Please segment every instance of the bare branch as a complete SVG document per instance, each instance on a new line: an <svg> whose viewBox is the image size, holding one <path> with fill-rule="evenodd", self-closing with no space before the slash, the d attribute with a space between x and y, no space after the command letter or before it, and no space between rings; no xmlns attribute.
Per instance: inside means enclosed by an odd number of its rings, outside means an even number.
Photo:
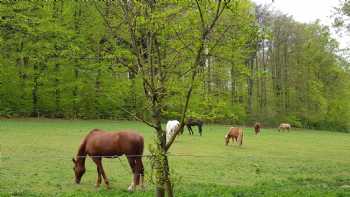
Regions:
<svg viewBox="0 0 350 197"><path fill-rule="evenodd" d="M113 28L109 21L100 9L97 4L95 0L94 3L96 9L102 18L104 22L104 24L108 27L109 31L113 36L113 37L118 39L120 40L131 48L131 43L117 35L117 34L114 30L113 32ZM124 22L122 22L117 25L119 27ZM136 52L132 51L130 52L134 53Z"/></svg>
<svg viewBox="0 0 350 197"><path fill-rule="evenodd" d="M127 113L132 116L136 119L143 122L149 126L153 128L157 129L157 126L149 122L142 118L137 116L137 115L132 113L125 109L121 107L119 107L121 110Z"/></svg>
<svg viewBox="0 0 350 197"><path fill-rule="evenodd" d="M204 19L204 18L201 7L200 6L198 0L196 0L196 4L200 15L201 24L202 26L202 30L203 32L206 31L206 25Z"/></svg>

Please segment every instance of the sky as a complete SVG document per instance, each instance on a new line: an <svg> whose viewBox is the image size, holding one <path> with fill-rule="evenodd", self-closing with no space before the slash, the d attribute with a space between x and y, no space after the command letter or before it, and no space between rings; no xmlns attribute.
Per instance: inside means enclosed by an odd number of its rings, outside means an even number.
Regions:
<svg viewBox="0 0 350 197"><path fill-rule="evenodd" d="M297 21L307 23L313 22L318 19L320 19L321 24L331 26L332 22L331 16L334 14L334 7L338 7L340 0L275 0L272 4L272 0L251 0L258 4L270 4L274 10L279 10L283 13L290 15ZM341 49L350 46L350 38L343 36L338 35L333 31L332 35L339 41Z"/></svg>

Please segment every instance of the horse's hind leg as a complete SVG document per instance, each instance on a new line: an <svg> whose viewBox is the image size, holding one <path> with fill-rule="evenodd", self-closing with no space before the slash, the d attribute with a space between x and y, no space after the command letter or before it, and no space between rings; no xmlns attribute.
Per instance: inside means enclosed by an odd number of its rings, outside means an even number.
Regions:
<svg viewBox="0 0 350 197"><path fill-rule="evenodd" d="M135 168L137 177L137 181L136 183L137 185L140 184L141 188L144 189L144 169L142 161L142 157L140 157L135 160L136 165Z"/></svg>
<svg viewBox="0 0 350 197"><path fill-rule="evenodd" d="M133 191L135 188L137 181L136 181L138 177L137 178L136 171L136 162L134 157L128 157L128 159L129 165L132 171L133 175L132 177L132 181L129 187L128 186L128 191Z"/></svg>

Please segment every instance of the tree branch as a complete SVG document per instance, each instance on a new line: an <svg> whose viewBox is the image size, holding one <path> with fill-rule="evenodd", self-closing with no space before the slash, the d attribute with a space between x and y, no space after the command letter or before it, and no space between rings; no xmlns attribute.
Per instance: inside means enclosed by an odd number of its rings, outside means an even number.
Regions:
<svg viewBox="0 0 350 197"><path fill-rule="evenodd" d="M119 107L121 110L127 113L132 116L136 119L143 122L149 126L153 128L157 129L157 126L149 122L142 118L137 116L137 115L132 113L125 109L121 107Z"/></svg>
<svg viewBox="0 0 350 197"><path fill-rule="evenodd" d="M202 30L203 32L206 31L206 25L204 19L204 18L201 7L200 6L198 0L196 0L196 4L200 15L201 24L202 26Z"/></svg>

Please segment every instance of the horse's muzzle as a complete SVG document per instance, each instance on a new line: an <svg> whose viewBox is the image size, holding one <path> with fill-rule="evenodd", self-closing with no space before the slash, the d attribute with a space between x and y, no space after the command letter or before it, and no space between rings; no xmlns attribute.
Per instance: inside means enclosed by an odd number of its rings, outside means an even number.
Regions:
<svg viewBox="0 0 350 197"><path fill-rule="evenodd" d="M76 179L75 180L76 184L80 184L80 180Z"/></svg>

